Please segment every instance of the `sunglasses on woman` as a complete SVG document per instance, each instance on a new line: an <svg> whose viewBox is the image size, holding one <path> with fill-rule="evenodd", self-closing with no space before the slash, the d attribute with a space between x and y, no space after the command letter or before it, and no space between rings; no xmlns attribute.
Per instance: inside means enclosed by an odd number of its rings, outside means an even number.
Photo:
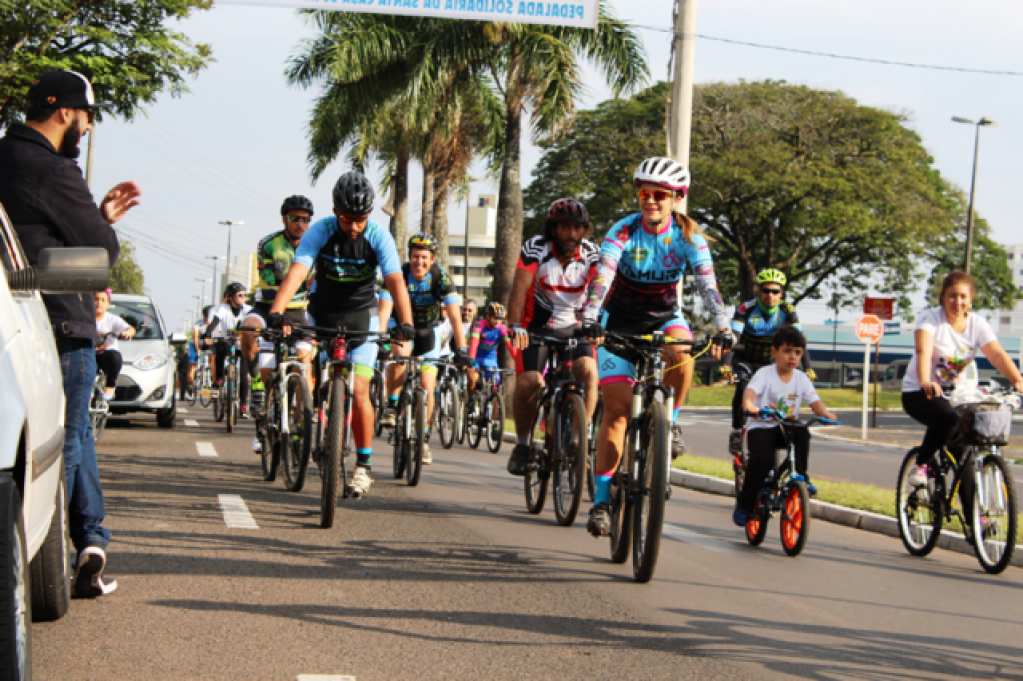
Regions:
<svg viewBox="0 0 1023 681"><path fill-rule="evenodd" d="M641 190L638 191L639 201L646 201L651 200L657 202L662 202L672 197L673 193L665 190Z"/></svg>

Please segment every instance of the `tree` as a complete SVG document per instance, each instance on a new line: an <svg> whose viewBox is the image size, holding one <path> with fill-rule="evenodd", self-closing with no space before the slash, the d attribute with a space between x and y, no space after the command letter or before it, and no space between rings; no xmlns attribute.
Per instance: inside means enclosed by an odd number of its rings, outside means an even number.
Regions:
<svg viewBox="0 0 1023 681"><path fill-rule="evenodd" d="M134 246L131 242L121 238L120 243L120 254L111 271L110 287L113 292L140 295L145 295L144 274L136 259L136 251Z"/></svg>
<svg viewBox="0 0 1023 681"><path fill-rule="evenodd" d="M166 28L167 19L185 19L197 9L209 9L212 0L149 0L145 2L130 0L0 0L0 12L4 18L0 26L0 128L10 124L19 115L28 88L38 75L54 68L65 68L81 72L91 79L98 101L113 101L112 114L131 119L143 104L152 103L159 92L168 91L174 96L186 92L185 75L196 76L212 59L210 46L203 44L194 44L183 34Z"/></svg>
<svg viewBox="0 0 1023 681"><path fill-rule="evenodd" d="M1023 298L1014 286L1012 272L1008 263L1008 254L1002 246L990 238L990 228L986 220L975 215L973 251L971 262L971 274L977 289L977 295L972 303L976 310L1012 309L1016 300ZM962 270L964 265L968 202L963 191L955 190L953 194L957 211L954 221L954 230L931 241L928 245L928 255L935 262L927 283L928 300L934 305L939 305L938 296L943 278L953 270Z"/></svg>
<svg viewBox="0 0 1023 681"><path fill-rule="evenodd" d="M759 83L710 84L697 87L695 95L689 212L709 234L718 280L726 300L733 302L754 297L756 272L770 266L787 273L793 300L821 297L825 284L853 297L871 289L893 294L907 310L908 294L917 285L917 266L935 256L928 244L954 230L961 200L936 170L916 134L904 126L905 116L861 106L846 95L770 81ZM527 193L534 227L552 198L565 187L586 203L600 226L638 209L630 179L636 165L646 156L664 154L664 121L667 86L661 83L624 103L607 102L581 115L574 136L549 146Z"/></svg>

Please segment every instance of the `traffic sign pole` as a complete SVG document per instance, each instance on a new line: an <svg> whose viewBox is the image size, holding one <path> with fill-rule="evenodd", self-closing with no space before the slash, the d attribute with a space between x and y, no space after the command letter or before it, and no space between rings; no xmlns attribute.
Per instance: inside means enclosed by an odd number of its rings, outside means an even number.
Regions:
<svg viewBox="0 0 1023 681"><path fill-rule="evenodd" d="M863 395L861 437L866 440L867 434L867 428L870 376L870 353L872 345L878 344L878 351L880 341L884 334L884 324L875 314L865 314L856 322L855 332L858 339L865 344L864 364L862 384Z"/></svg>
<svg viewBox="0 0 1023 681"><path fill-rule="evenodd" d="M868 408L870 355L872 344L868 342L865 345L863 376L862 386L863 392L861 428L861 439L866 439L867 435L868 427L867 423L868 419Z"/></svg>

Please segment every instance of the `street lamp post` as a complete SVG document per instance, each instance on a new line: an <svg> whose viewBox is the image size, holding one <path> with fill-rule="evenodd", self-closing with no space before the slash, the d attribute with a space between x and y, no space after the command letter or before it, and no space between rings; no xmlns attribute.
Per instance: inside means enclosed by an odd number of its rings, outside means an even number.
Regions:
<svg viewBox="0 0 1023 681"><path fill-rule="evenodd" d="M979 141L979 130L981 126L996 126L996 122L984 116L978 121L956 116L952 116L952 121L976 126L975 137L975 146L971 186L968 213L967 236L964 261L964 270L966 274L970 273L971 265L974 222L974 204L978 161Z"/></svg>
<svg viewBox="0 0 1023 681"><path fill-rule="evenodd" d="M216 299L215 294L217 285L216 281L217 265L217 261L225 258L222 256L215 255L211 256L207 256L204 258L213 260L213 273L211 287L211 302L214 302Z"/></svg>
<svg viewBox="0 0 1023 681"><path fill-rule="evenodd" d="M200 310L205 300L205 283L212 280L205 278L195 278L195 280L201 283L201 289ZM212 286L211 288L211 294L212 292Z"/></svg>
<svg viewBox="0 0 1023 681"><path fill-rule="evenodd" d="M231 254L231 243L232 227L235 225L242 225L245 223L240 220L225 220L218 223L228 227L228 232L227 251L225 269L225 275L227 275L227 279L230 279L230 270L231 264L230 260Z"/></svg>

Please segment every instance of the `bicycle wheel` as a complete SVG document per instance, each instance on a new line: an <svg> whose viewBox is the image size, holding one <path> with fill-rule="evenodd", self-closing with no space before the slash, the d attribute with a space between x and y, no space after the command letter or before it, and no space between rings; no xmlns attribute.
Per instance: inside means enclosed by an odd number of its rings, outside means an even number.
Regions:
<svg viewBox="0 0 1023 681"><path fill-rule="evenodd" d="M195 380L193 380L190 385L186 386L185 395L185 400L190 407L195 405L197 397L196 392L197 392L197 388Z"/></svg>
<svg viewBox="0 0 1023 681"><path fill-rule="evenodd" d="M733 455L733 465L735 493L737 497L741 492L744 482L745 470L747 463L747 455L745 451L738 455Z"/></svg>
<svg viewBox="0 0 1023 681"><path fill-rule="evenodd" d="M337 375L330 378L326 438L325 436L321 475L323 479L321 493L321 512L320 525L323 529L332 527L336 510L339 486L346 481L341 480L342 466L342 453L344 430L346 390L343 376Z"/></svg>
<svg viewBox="0 0 1023 681"><path fill-rule="evenodd" d="M478 448L482 435L482 429L488 425L484 422L485 417L482 407L482 401L478 391L470 398L469 407L467 413L467 437L469 446L474 449Z"/></svg>
<svg viewBox="0 0 1023 681"><path fill-rule="evenodd" d="M261 469L264 481L273 482L276 478L277 470L280 460L280 451L275 434L277 425L280 421L279 416L279 405L280 401L275 383L267 393L265 414L261 422L257 424L257 437L260 442Z"/></svg>
<svg viewBox="0 0 1023 681"><path fill-rule="evenodd" d="M286 409L282 420L287 419L288 433L280 436L280 458L284 465L284 483L287 490L298 493L303 488L310 458L312 413L311 400L304 378L298 374L290 374L286 384Z"/></svg>
<svg viewBox="0 0 1023 681"><path fill-rule="evenodd" d="M208 368L204 368L200 373L199 379L198 394L199 403L202 408L206 408L210 406L212 400L211 395L211 390L212 380Z"/></svg>
<svg viewBox="0 0 1023 681"><path fill-rule="evenodd" d="M451 449L455 442L458 426L458 417L460 406L457 391L449 382L442 387L438 402L435 406L435 411L438 415L438 428L442 445L446 449Z"/></svg>
<svg viewBox="0 0 1023 681"><path fill-rule="evenodd" d="M762 511L762 503L758 500L745 526L745 532L748 543L753 546L759 546L765 540L769 519L769 515Z"/></svg>
<svg viewBox="0 0 1023 681"><path fill-rule="evenodd" d="M548 450L549 424L544 424L549 404L548 402L539 406L533 427L530 433L529 442L530 454L524 479L524 490L527 510L532 514L539 514L544 508L549 482L549 473L545 469L545 460ZM536 437L537 430L543 426L542 442L536 443Z"/></svg>
<svg viewBox="0 0 1023 681"><path fill-rule="evenodd" d="M667 482L667 463L670 459L668 448L669 424L664 405L653 401L647 408L641 450L647 455L630 469L638 473L639 486L634 503L633 521L634 525L633 548L633 570L635 580L644 584L652 578L656 565L662 533Z"/></svg>
<svg viewBox="0 0 1023 681"><path fill-rule="evenodd" d="M486 437L488 449L491 453L497 453L500 449L503 441L504 429L504 408L502 395L495 393L490 395L487 401L487 419Z"/></svg>
<svg viewBox="0 0 1023 681"><path fill-rule="evenodd" d="M460 405L460 409L458 414L457 431L457 443L461 445L465 443L467 434L468 412L470 400L468 396L464 390L458 390Z"/></svg>
<svg viewBox="0 0 1023 681"><path fill-rule="evenodd" d="M900 536L905 547L910 554L918 557L928 555L935 547L939 538L944 520L944 507L942 495L936 494L934 481L930 480L926 486L920 487L910 485L908 481L910 470L914 467L918 450L914 448L906 456L900 468L896 489L896 506Z"/></svg>
<svg viewBox="0 0 1023 681"><path fill-rule="evenodd" d="M603 412L603 403L602 399L598 399L597 405L589 425L588 450L586 472L586 491L588 501L592 502L595 497L595 485L597 446L597 436L599 432L602 420Z"/></svg>
<svg viewBox="0 0 1023 681"><path fill-rule="evenodd" d="M217 397L211 398L212 400L215 421L219 423L223 421L225 413L224 406L225 403L224 396L226 388L222 385L218 390Z"/></svg>
<svg viewBox="0 0 1023 681"><path fill-rule="evenodd" d="M422 390L417 390L413 393L412 408L412 437L407 450L409 454L405 472L407 485L413 487L418 485L421 474L424 451L426 443L425 430L427 419L427 411L426 396Z"/></svg>
<svg viewBox="0 0 1023 681"><path fill-rule="evenodd" d="M374 432L377 437L382 433L383 429L381 422L383 411L387 401L384 392L384 383L382 373L378 370L374 370L373 377L370 386L370 394L371 400L374 410Z"/></svg>
<svg viewBox="0 0 1023 681"><path fill-rule="evenodd" d="M394 444L393 455L393 471L395 479L400 479L405 470L408 457L409 443L407 436L407 429L405 425L409 417L408 408L408 395L403 392L400 396L395 416L395 424L392 435Z"/></svg>
<svg viewBox="0 0 1023 681"><path fill-rule="evenodd" d="M784 551L789 556L797 556L804 548L808 538L811 518L809 494L804 482L795 482L788 485L783 494L780 527L781 538Z"/></svg>
<svg viewBox="0 0 1023 681"><path fill-rule="evenodd" d="M588 433L585 404L581 396L576 394L567 394L562 402L556 432L556 450L554 459L553 482L553 499L555 516L559 526L571 526L577 515L582 499L582 494L586 473L588 445L587 437Z"/></svg>
<svg viewBox="0 0 1023 681"><path fill-rule="evenodd" d="M237 413L237 408L235 396L235 374L234 367L229 367L224 389L225 395L224 408L227 432L231 433L236 425Z"/></svg>
<svg viewBox="0 0 1023 681"><path fill-rule="evenodd" d="M1018 514L1017 496L1013 477L1000 455L990 454L977 464L979 483L974 493L972 518L975 554L985 571L992 574L1000 574L1010 563L1016 546Z"/></svg>

